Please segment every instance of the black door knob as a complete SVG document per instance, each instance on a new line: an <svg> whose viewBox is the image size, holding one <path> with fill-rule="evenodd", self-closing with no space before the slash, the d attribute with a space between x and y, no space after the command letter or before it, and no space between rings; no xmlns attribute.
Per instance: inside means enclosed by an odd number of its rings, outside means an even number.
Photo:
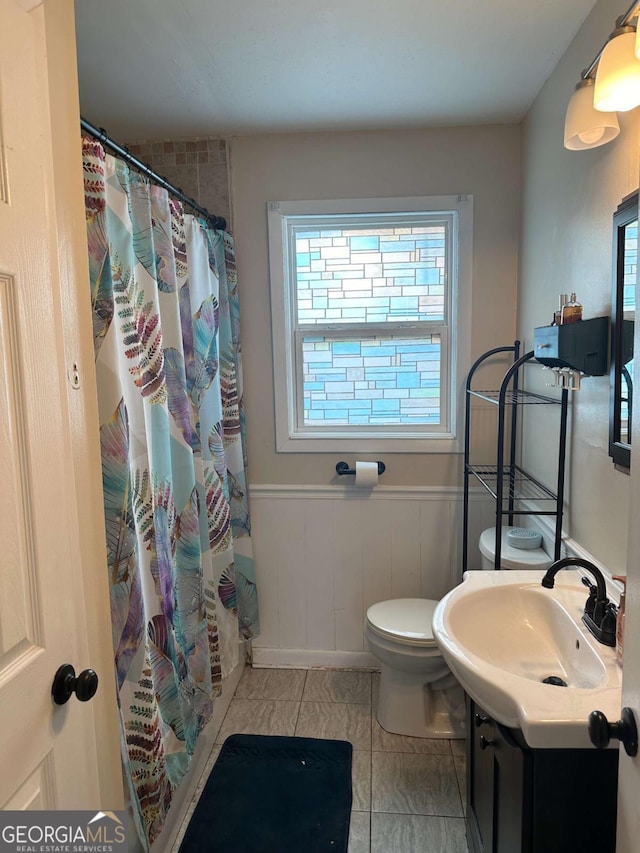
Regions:
<svg viewBox="0 0 640 853"><path fill-rule="evenodd" d="M65 704L74 692L78 700L84 702L90 700L96 693L98 686L98 677L95 671L91 669L84 670L76 677L75 671L72 665L64 664L56 671L52 687L52 697L55 704L60 705Z"/></svg>
<svg viewBox="0 0 640 853"><path fill-rule="evenodd" d="M631 708L625 706L621 713L621 719L616 723L610 724L605 716L601 711L595 710L589 715L588 722L589 737L594 746L600 749L606 748L611 738L620 740L629 756L635 756L638 751L638 736L636 722Z"/></svg>

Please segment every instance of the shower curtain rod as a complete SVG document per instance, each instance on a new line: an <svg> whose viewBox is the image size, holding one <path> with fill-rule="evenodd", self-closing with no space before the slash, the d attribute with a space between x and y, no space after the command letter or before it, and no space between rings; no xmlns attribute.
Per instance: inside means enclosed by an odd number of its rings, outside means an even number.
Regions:
<svg viewBox="0 0 640 853"><path fill-rule="evenodd" d="M115 142L107 133L104 128L97 128L81 116L80 122L81 128L96 139L104 146L123 159L155 183L169 191L169 193L185 204L211 223L215 230L226 230L226 219L212 214L198 203L157 173L148 165L139 160L127 149Z"/></svg>

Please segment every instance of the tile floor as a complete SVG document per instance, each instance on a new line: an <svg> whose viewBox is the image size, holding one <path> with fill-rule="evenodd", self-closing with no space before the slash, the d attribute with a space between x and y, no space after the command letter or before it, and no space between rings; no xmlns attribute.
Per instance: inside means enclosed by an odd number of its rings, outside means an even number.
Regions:
<svg viewBox="0 0 640 853"><path fill-rule="evenodd" d="M353 803L348 853L418 853L432 851L443 853L467 853L464 819L464 800L466 765L464 741L412 738L389 734L379 726L374 713L379 677L376 673L349 671L248 669L243 674L222 724L215 746L194 798L193 808L225 738L233 733L289 735L349 740L353 746Z"/></svg>

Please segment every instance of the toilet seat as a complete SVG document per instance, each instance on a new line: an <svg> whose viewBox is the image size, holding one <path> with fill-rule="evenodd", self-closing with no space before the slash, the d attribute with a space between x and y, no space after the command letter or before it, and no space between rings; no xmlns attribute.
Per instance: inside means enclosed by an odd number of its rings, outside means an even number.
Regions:
<svg viewBox="0 0 640 853"><path fill-rule="evenodd" d="M425 599L407 598L379 602L368 608L365 623L365 635L370 651L380 664L380 679L376 718L384 730L402 736L432 738L463 738L466 733L464 692L447 666L432 634L432 619L438 601Z"/></svg>
<svg viewBox="0 0 640 853"><path fill-rule="evenodd" d="M432 631L432 625L433 613L439 601L423 599L397 599L380 602L373 605L367 610L367 625L373 633L381 637L403 645L420 647L426 649L436 648L436 643Z"/></svg>

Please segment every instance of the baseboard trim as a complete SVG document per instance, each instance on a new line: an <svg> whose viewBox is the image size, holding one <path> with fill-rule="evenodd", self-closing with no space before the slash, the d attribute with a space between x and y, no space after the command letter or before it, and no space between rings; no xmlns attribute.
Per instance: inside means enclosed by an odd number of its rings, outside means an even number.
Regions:
<svg viewBox="0 0 640 853"><path fill-rule="evenodd" d="M350 669L379 670L380 664L371 653L362 651L314 650L294 649L260 648L254 642L252 649L252 664L254 668L339 669Z"/></svg>

